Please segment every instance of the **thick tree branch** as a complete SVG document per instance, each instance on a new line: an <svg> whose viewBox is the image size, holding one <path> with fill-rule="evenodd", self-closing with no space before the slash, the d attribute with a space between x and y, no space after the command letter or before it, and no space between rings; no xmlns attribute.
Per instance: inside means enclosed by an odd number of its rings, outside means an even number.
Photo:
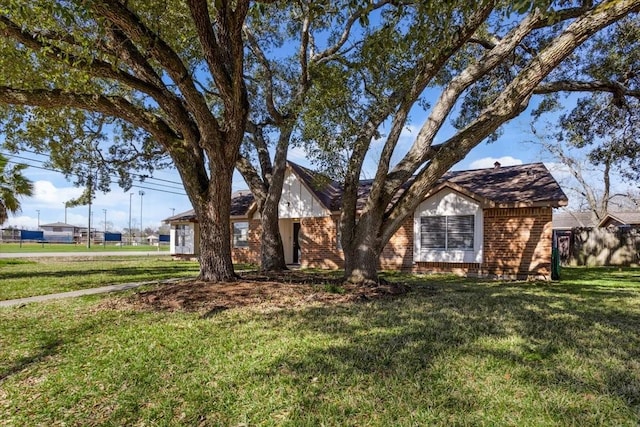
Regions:
<svg viewBox="0 0 640 427"><path fill-rule="evenodd" d="M386 180L389 194L393 194L425 161L425 156L429 155L428 149L436 135L461 95L468 87L497 66L510 55L520 42L530 33L541 18L540 14L535 12L521 21L521 23L500 40L496 46L476 62L470 65L449 83L434 106L430 115L421 128L414 143L402 160L397 164Z"/></svg>
<svg viewBox="0 0 640 427"><path fill-rule="evenodd" d="M265 184L265 182L261 179L259 174L252 164L249 159L241 155L239 155L236 161L235 167L238 169L249 186L251 193L253 194L257 201L264 201L266 198L268 193L268 189Z"/></svg>
<svg viewBox="0 0 640 427"><path fill-rule="evenodd" d="M264 70L266 76L264 80L263 80L266 85L265 89L267 110L275 124L281 123L284 119L283 114L276 108L274 100L274 76L269 62L253 33L246 25L244 28L244 32L247 38L251 50Z"/></svg>
<svg viewBox="0 0 640 427"><path fill-rule="evenodd" d="M29 33L4 16L0 16L0 22L5 25L0 29L0 35L16 40L33 51L42 52L49 57L61 63L66 62L72 63L74 67L85 70L95 77L107 79L115 81L146 94L152 98L168 113L168 117L174 117L172 124L188 139L197 140L197 131L192 124L189 115L184 109L180 100L167 90L161 80L148 64L142 63L136 69L143 70L145 79L138 78L118 68L113 64L96 58L90 61L67 52L52 44L45 41L44 37ZM122 37L117 41L123 46L131 45L130 41ZM133 50L132 55L136 54L134 46L129 46L129 51ZM138 61L143 60L138 52L137 57ZM77 40L72 45L78 45Z"/></svg>
<svg viewBox="0 0 640 427"><path fill-rule="evenodd" d="M181 92L191 113L195 119L201 132L201 137L211 141L223 142L222 132L216 119L209 109L205 99L195 86L193 79L181 59L165 41L143 24L139 17L126 7L126 5L116 0L98 0L89 4L95 12L103 16L123 31L129 39L141 46L164 68Z"/></svg>
<svg viewBox="0 0 640 427"><path fill-rule="evenodd" d="M640 2L636 0L611 0L600 4L595 9L585 13L571 24L533 59L501 93L491 105L481 112L477 119L444 143L440 150L427 166L423 169L389 212L382 229L382 238L389 238L398 228L404 219L412 212L435 182L445 173L447 169L465 156L476 145L501 125L525 109L535 89L553 69L594 33L627 15L640 10Z"/></svg>
<svg viewBox="0 0 640 427"><path fill-rule="evenodd" d="M232 97L233 89L233 83L232 78L228 71L224 68L225 60L224 55L216 37L210 17L208 5L206 0L188 0L188 4L196 29L202 50L208 67L214 79L223 99Z"/></svg>
<svg viewBox="0 0 640 427"><path fill-rule="evenodd" d="M439 56L435 58L421 58L419 62L419 71L413 81L409 91L403 98L393 117L390 134L385 143L369 197L363 211L371 210L382 198L384 205L390 201L395 188L400 187L402 178L406 180L414 171L409 172L408 175L394 179L390 182L387 176L392 156L412 106L423 92L427 85L446 62L446 60L470 38L487 18L493 9L495 2L488 1L472 14L447 47L441 51ZM428 152L427 147L420 147L423 154ZM409 157L414 154L410 151ZM420 149L415 147L414 151Z"/></svg>
<svg viewBox="0 0 640 427"><path fill-rule="evenodd" d="M60 90L23 90L0 86L0 102L15 105L36 106L49 108L58 107L72 107L104 114L120 118L145 130L154 136L163 146L168 147L176 140L181 138L162 119L135 106L122 97L112 96L79 94L64 92Z"/></svg>
<svg viewBox="0 0 640 427"><path fill-rule="evenodd" d="M273 166L271 161L267 143L264 136L262 127L249 121L247 126L251 141L255 148L258 155L258 158L261 170L261 175L267 187L271 179L273 171Z"/></svg>
<svg viewBox="0 0 640 427"><path fill-rule="evenodd" d="M560 92L608 92L613 94L617 97L621 98L628 96L640 99L640 90L635 89L630 89L621 83L614 81L583 81L559 80L540 84L534 91L535 94L546 94Z"/></svg>

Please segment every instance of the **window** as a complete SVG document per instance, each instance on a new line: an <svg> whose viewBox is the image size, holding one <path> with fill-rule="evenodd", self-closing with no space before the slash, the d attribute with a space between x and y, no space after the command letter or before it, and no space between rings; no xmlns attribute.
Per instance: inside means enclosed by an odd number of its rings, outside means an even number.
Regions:
<svg viewBox="0 0 640 427"><path fill-rule="evenodd" d="M238 248L249 247L248 236L248 232L249 222L233 222L233 247Z"/></svg>
<svg viewBox="0 0 640 427"><path fill-rule="evenodd" d="M420 218L420 241L422 249L455 250L473 250L474 246L474 215L461 215L459 216L426 216Z"/></svg>

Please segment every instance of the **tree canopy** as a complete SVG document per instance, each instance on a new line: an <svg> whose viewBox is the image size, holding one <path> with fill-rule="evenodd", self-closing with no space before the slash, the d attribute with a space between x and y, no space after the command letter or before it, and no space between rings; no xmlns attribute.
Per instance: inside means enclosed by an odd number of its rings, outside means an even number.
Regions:
<svg viewBox="0 0 640 427"><path fill-rule="evenodd" d="M611 90L615 83L560 79L554 72L566 61L584 63L577 50L607 27L639 11L640 0L585 1L449 2L344 0L296 3L240 0L191 0L166 4L148 0L40 1L3 0L0 11L0 124L15 149L26 144L53 152L52 160L73 169L68 153L81 153L92 167L119 172L122 186L128 185L127 170L153 169L169 162L177 168L201 226L201 279L232 280L229 215L233 167L240 164L256 179L252 189L276 197L273 169L281 170L289 143L306 143L319 158L333 164L342 152L344 192L341 226L348 276L354 280L375 279L376 260L383 246L446 170L527 107L533 94L582 89ZM381 142L377 171L363 208L356 207L363 162L374 142ZM428 116L408 151L396 153L399 137L417 107ZM452 136L438 134L446 120L453 120L458 129ZM255 155L240 155L242 142L251 141ZM274 162L265 161L270 142L276 145ZM91 170L79 180L101 180Z"/></svg>

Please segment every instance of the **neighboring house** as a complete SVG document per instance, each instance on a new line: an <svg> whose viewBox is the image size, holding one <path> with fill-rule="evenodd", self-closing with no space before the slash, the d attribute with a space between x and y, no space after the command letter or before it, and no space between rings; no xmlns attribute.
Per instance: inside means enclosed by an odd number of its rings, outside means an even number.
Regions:
<svg viewBox="0 0 640 427"><path fill-rule="evenodd" d="M640 226L640 211L608 212L600 221L593 212L583 212L561 211L553 213L553 229L560 231L569 231L575 228L595 228L618 227L636 227Z"/></svg>
<svg viewBox="0 0 640 427"><path fill-rule="evenodd" d="M598 223L598 227L640 227L640 211L634 211L630 212L610 212Z"/></svg>
<svg viewBox="0 0 640 427"><path fill-rule="evenodd" d="M551 262L552 208L566 205L567 197L542 163L503 167L497 163L495 168L447 173L389 241L380 258L380 268L420 272L450 272L472 275L516 278L533 277L549 278ZM286 262L304 267L339 268L343 266L343 255L340 247L338 229L342 193L339 183L289 161L279 207L279 223L285 251ZM259 263L260 220L250 192L239 192L232 196L232 242L234 262ZM171 226L171 254L197 257L199 244L198 225L193 210L165 219ZM372 181L362 181L360 190L361 204L369 190Z"/></svg>
<svg viewBox="0 0 640 427"><path fill-rule="evenodd" d="M72 243L80 241L81 228L76 226L59 222L55 222L57 223L45 224L40 225L40 229L44 232L44 239L51 242L57 242Z"/></svg>
<svg viewBox="0 0 640 427"><path fill-rule="evenodd" d="M575 228L583 228L596 227L599 221L595 214L591 212L558 211L553 213L553 230L564 231L569 231Z"/></svg>

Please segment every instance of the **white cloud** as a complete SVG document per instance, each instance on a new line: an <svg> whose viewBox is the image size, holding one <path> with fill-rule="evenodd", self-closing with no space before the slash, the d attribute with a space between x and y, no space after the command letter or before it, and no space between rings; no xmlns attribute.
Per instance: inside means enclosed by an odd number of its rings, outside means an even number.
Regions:
<svg viewBox="0 0 640 427"><path fill-rule="evenodd" d="M494 167L495 161L499 162L503 166L508 166L519 165L523 164L523 161L510 156L504 156L499 158L489 157L482 158L474 161L470 163L470 169L475 169L490 168Z"/></svg>
<svg viewBox="0 0 640 427"><path fill-rule="evenodd" d="M66 187L58 188L50 181L39 180L34 183L34 194L31 203L36 204L42 207L51 207L59 210L60 205L66 201L77 197L81 195L83 190L81 188L73 187Z"/></svg>

